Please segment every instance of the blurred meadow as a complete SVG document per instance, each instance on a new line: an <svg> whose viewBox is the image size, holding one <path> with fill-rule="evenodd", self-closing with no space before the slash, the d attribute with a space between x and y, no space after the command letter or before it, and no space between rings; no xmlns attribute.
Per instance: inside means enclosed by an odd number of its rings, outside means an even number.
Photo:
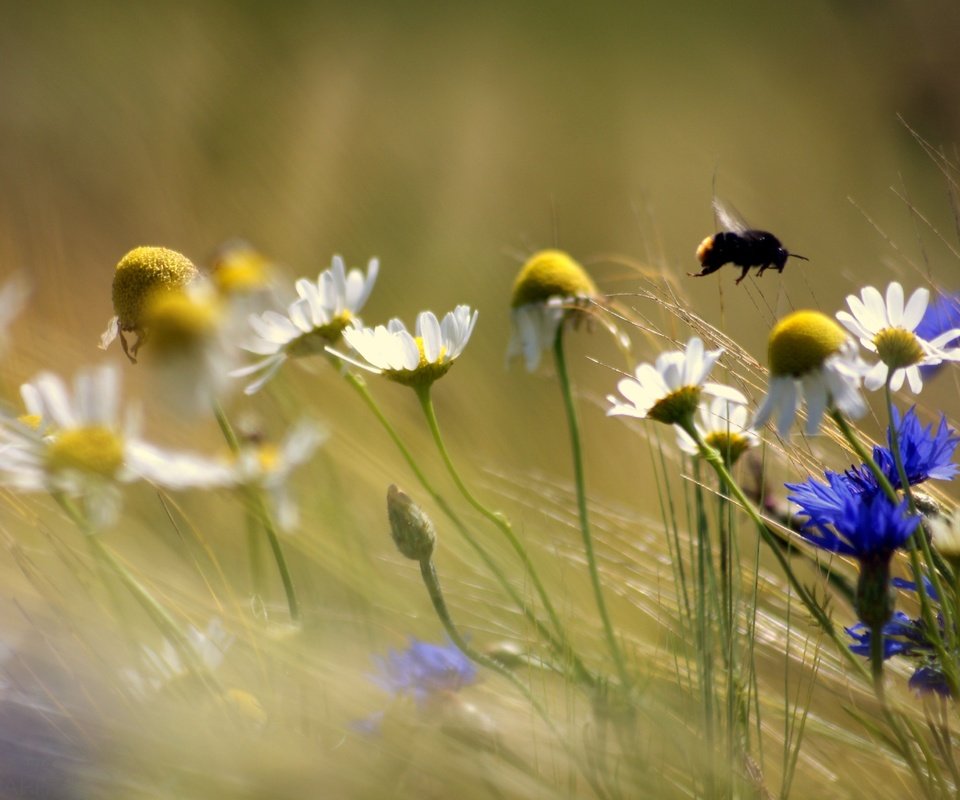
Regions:
<svg viewBox="0 0 960 800"><path fill-rule="evenodd" d="M639 362L715 327L759 363L722 362L755 403L763 394L767 336L774 320L797 307L833 312L865 283L960 289L955 189L934 154L956 161L960 130L960 6L950 1L675 4L224 2L194 3L0 3L0 278L24 275L32 294L11 330L0 385L6 410L21 414L17 388L45 368L69 378L79 365L113 362L121 369L124 399L140 401L150 441L216 456L228 452L213 415L187 416L157 400L146 364L130 365L116 346L102 354L97 340L111 314L111 281L119 258L139 244L173 248L203 268L223 242L241 236L274 263L278 285L316 276L339 253L351 267L378 256L381 274L361 317L369 326L468 303L480 316L467 350L432 393L448 449L475 494L510 517L589 668L613 675L584 562L564 409L549 357L535 374L505 363L513 279L531 253L555 246L573 255L621 310ZM102 538L181 624L203 630L215 618L233 639L216 674L230 705L188 687L145 699L129 691L123 676L164 638L115 580L104 579L78 531L50 498L4 492L0 500L0 687L38 700L0 705L0 797L20 798L583 797L604 796L575 769L569 753L510 683L489 671L462 692L465 706L435 726L371 681L377 657L417 639L445 641L418 572L392 545L385 504L387 485L397 483L425 508L437 526L436 565L454 618L476 649L534 651L535 633L417 481L384 430L325 359L289 364L256 396L236 390L224 401L228 417L277 441L302 416L318 421L328 438L291 480L301 523L282 538L302 607L302 626L290 627L282 588L264 548L265 607L252 605L244 507L230 490L168 493L143 483L124 488L123 514ZM689 759L709 758L685 725L693 712L677 676L688 649L662 503L691 497L693 467L677 454L672 433L606 418L604 399L628 365L602 325L567 335L601 575L614 627L638 682L638 743L615 741L591 749L636 757L593 767L623 780L608 797L707 797L704 785L688 781ZM744 525L743 561L760 561L756 659L757 739L767 743L759 788L733 796L918 796L908 768L880 747L860 719L875 707L869 688L851 679ZM413 391L369 375L368 386L427 474L532 604L536 595L496 530L463 500L445 471ZM713 192L808 259L734 286L735 267L695 280L697 243L714 231ZM534 669L518 672L543 701L575 749L604 735L602 713L557 677ZM776 443L764 456L774 485L848 462L832 438L795 434L795 450ZM958 372L953 364L916 399L927 422L940 410L957 421ZM795 706L811 709L796 770L786 780L784 723ZM878 402L861 427L876 440L886 424ZM379 732L358 733L358 723L389 706ZM830 606L840 625L856 619L840 599ZM679 511L682 543L694 525Z"/></svg>

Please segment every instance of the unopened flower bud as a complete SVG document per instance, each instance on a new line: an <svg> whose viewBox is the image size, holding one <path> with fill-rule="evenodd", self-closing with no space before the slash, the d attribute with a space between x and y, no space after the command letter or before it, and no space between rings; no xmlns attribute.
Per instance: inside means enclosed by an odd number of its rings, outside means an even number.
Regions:
<svg viewBox="0 0 960 800"><path fill-rule="evenodd" d="M435 544L436 536L433 524L420 507L405 493L394 484L389 487L387 495L387 508L393 540L402 555L412 560L423 561L431 557Z"/></svg>

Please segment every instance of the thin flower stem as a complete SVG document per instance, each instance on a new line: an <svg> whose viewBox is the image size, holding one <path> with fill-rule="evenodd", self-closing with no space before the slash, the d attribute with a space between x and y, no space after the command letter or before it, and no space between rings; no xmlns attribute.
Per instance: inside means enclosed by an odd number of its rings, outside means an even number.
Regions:
<svg viewBox="0 0 960 800"><path fill-rule="evenodd" d="M96 557L111 570L153 621L162 634L177 648L191 674L203 684L219 693L221 689L200 660L193 646L170 614L117 558L109 547L102 542L98 533L90 524L86 517L67 496L55 491L52 496L85 537Z"/></svg>
<svg viewBox="0 0 960 800"><path fill-rule="evenodd" d="M247 500L246 507L248 531L252 528L252 521L257 520L262 525L279 572L287 603L291 621L298 625L300 621L300 607L293 582L272 516L259 491L253 487L244 487L244 494ZM262 569L258 544L252 535L248 535L248 552L255 599L262 597ZM215 401L213 410L218 424L230 450L236 456L240 451L240 442L220 403Z"/></svg>
<svg viewBox="0 0 960 800"><path fill-rule="evenodd" d="M885 704L885 692L883 682L884 648L884 635L882 626L876 626L871 628L871 640L870 657L871 669L874 685L874 690L879 700Z"/></svg>
<svg viewBox="0 0 960 800"><path fill-rule="evenodd" d="M570 664L578 681L592 688L597 687L598 679L585 666L566 638L560 638L563 634L556 634L541 621L527 604L497 564L473 535L447 501L433 486L406 445L374 399L362 377L350 372L343 372L344 377L374 415L394 443L421 486L450 520L461 536L479 556L487 568L495 577L505 592L556 654Z"/></svg>
<svg viewBox="0 0 960 800"><path fill-rule="evenodd" d="M957 674L954 659L950 658L943 640L942 629L954 630L953 614L949 603L941 602L940 611L943 617L942 627L936 617L924 585L925 574L919 559L918 548L922 550L925 561L929 568L928 573L936 597L941 598L945 596L938 571L934 567L934 559L927 536L921 524L909 542L910 559L921 607L921 614L942 664L952 696L960 697L960 678ZM891 384L892 371L889 372L885 387L885 394L891 450L901 486L906 497L912 514L918 514L903 461L899 438L899 432L893 416L894 411Z"/></svg>
<svg viewBox="0 0 960 800"><path fill-rule="evenodd" d="M473 649L459 631L453 621L446 604L435 567L431 558L426 558L419 562L421 575L435 611L451 641L471 660L507 679L525 698L554 735L576 765L598 797L605 798L609 796L592 773L587 762L573 749L552 720L543 704L532 692L529 687L509 669L499 662Z"/></svg>
<svg viewBox="0 0 960 800"><path fill-rule="evenodd" d="M564 642L569 641L563 624L538 573L525 548L516 535L509 520L500 512L489 509L477 499L467 486L455 466L444 442L436 415L429 386L416 389L416 393L436 446L451 478L463 496L473 508L490 521L501 531L520 560L536 591L560 640Z"/></svg>
<svg viewBox="0 0 960 800"><path fill-rule="evenodd" d="M611 623L603 593L595 555L589 522L579 427L578 419L565 359L563 344L563 335L565 327L562 323L558 327L554 342L554 355L561 391L564 401L570 435L580 524L585 553L597 606L611 654L615 663L622 686L626 689L631 683L631 679L620 647Z"/></svg>

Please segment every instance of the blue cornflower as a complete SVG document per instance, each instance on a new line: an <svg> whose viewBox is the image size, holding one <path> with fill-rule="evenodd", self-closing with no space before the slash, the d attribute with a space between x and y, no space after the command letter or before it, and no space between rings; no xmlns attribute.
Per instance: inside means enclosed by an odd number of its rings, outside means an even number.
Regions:
<svg viewBox="0 0 960 800"><path fill-rule="evenodd" d="M477 678L476 666L451 642L445 645L430 644L411 637L409 647L401 651L391 650L386 657L376 657L375 662L379 673L370 677L375 683L392 694L398 695L409 694L421 705L431 696L440 693L454 692L475 682Z"/></svg>
<svg viewBox="0 0 960 800"><path fill-rule="evenodd" d="M941 414L939 424L934 432L933 424L922 426L916 414L916 408L912 406L902 418L897 409L893 408L893 424L896 428L899 446L907 478L910 485L916 485L929 479L950 480L958 473L958 465L952 461L960 438L949 426L945 416ZM893 457L891 432L888 427L887 439L888 447L876 446L873 450L873 459L895 489L902 488L899 474ZM876 479L866 464L851 468L845 473L848 479L859 487L861 491L874 491L877 487Z"/></svg>
<svg viewBox="0 0 960 800"><path fill-rule="evenodd" d="M922 619L913 619L898 610L882 628L884 649L884 660L896 655L913 656L924 655L933 651L934 647L927 635ZM849 645L850 651L858 655L867 656L871 654L872 631L861 621L855 625L845 629L847 633L856 643Z"/></svg>
<svg viewBox="0 0 960 800"><path fill-rule="evenodd" d="M849 481L840 479L832 482L830 488L834 496L828 500L823 484L819 484L819 493L824 496L808 506L804 504L804 497L800 492L789 497L801 507L801 513L811 518L801 531L801 535L816 546L841 555L851 556L861 561L874 561L884 556L888 558L909 539L921 521L921 516L908 514L908 500L894 504L882 494L858 493ZM807 485L817 485L817 481L809 481Z"/></svg>
<svg viewBox="0 0 960 800"><path fill-rule="evenodd" d="M929 341L943 334L952 329L960 329L960 292L951 294L939 293L935 300L928 305L923 317L915 330L915 334L922 339ZM940 370L946 362L935 365L921 366L920 369L925 378L931 376Z"/></svg>
<svg viewBox="0 0 960 800"><path fill-rule="evenodd" d="M865 493L876 494L876 484L871 488L848 473L841 474L827 469L824 474L826 483L811 477L801 483L788 483L784 486L793 493L787 496L790 501L800 506L802 514L810 518L805 527L817 523L823 525L832 524L838 519L843 517L847 503L855 500Z"/></svg>
<svg viewBox="0 0 960 800"><path fill-rule="evenodd" d="M908 681L909 687L921 694L935 693L943 697L948 698L952 695L945 674L938 666L931 664L917 669Z"/></svg>

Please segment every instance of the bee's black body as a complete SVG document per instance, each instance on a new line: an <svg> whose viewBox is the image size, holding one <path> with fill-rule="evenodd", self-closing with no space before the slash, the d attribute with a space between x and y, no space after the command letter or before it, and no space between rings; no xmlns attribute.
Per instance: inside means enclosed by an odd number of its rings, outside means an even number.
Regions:
<svg viewBox="0 0 960 800"><path fill-rule="evenodd" d="M742 268L742 273L736 280L737 285L746 277L750 267L759 267L759 276L768 268L776 268L778 272L782 272L789 256L806 260L806 258L788 251L776 236L769 232L751 229L729 222L731 216L721 207L717 207L722 219L736 229L719 232L703 240L697 250L697 257L702 267L701 271L691 276L699 277L713 273L729 262Z"/></svg>

